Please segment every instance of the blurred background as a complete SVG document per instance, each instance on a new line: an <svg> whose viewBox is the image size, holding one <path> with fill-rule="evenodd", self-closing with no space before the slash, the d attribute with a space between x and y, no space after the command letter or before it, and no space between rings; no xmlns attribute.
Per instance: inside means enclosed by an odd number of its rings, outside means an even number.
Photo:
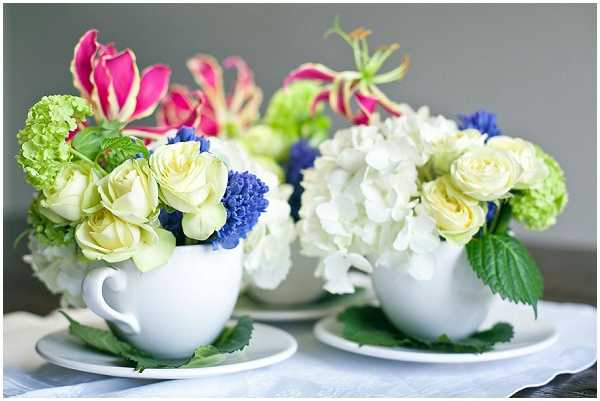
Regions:
<svg viewBox="0 0 600 401"><path fill-rule="evenodd" d="M497 114L501 130L508 135L518 136L539 144L557 159L566 172L571 201L555 227L542 233L525 232L516 227L546 275L546 292L552 294L554 286L565 292L567 301L596 299L596 12L594 5L314 5L239 4L135 5L8 5L4 8L4 313L21 308L42 313L57 307L57 301L31 275L31 269L20 260L26 251L26 240L13 248L14 239L26 228L25 215L33 193L14 160L18 147L15 134L22 126L28 109L41 95L77 93L73 87L69 67L74 45L83 32L90 28L99 28L101 42L115 42L120 49L128 47L134 50L140 69L155 63L168 63L173 71L171 81L193 86L193 81L185 66L185 61L197 52L210 53L219 59L232 54L241 55L254 70L256 82L263 89L266 100L278 88L287 72L304 62L316 61L338 70L353 68L352 53L345 43L334 37L322 39L337 13L347 32L362 24L372 30L371 47L396 41L402 45L400 52L410 55L413 64L403 81L382 87L389 97L415 106L429 105L433 113L450 117L484 108ZM573 280L562 279L552 273L576 270ZM400 61L398 54L383 70ZM342 127L344 122L337 119L336 128Z"/></svg>

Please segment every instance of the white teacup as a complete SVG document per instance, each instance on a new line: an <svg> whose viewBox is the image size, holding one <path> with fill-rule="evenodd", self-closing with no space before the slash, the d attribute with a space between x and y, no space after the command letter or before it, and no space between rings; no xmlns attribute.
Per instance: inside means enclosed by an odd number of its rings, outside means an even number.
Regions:
<svg viewBox="0 0 600 401"><path fill-rule="evenodd" d="M307 257L300 253L300 246L297 239L291 246L291 257L292 263L288 275L282 283L276 288L272 290L261 289L254 286L248 287L248 293L255 299L266 304L286 306L298 305L313 302L325 294L323 287L323 280L315 275L316 268L319 262L319 258Z"/></svg>
<svg viewBox="0 0 600 401"><path fill-rule="evenodd" d="M402 266L377 266L372 275L374 290L385 314L398 329L407 334L425 339L432 340L443 334L447 334L452 339L461 339L475 332L486 318L494 297L490 289L477 277L469 263L464 247L456 246L444 241L435 252L435 271L431 280L417 280L402 270Z"/></svg>
<svg viewBox="0 0 600 401"><path fill-rule="evenodd" d="M151 271L143 273L129 260L106 267L95 269L88 274L83 283L83 297L88 307L95 313L106 320L116 334L142 350L160 358L178 359L190 356L198 346L207 345L215 340L230 317L239 294L242 275L242 245L232 249L213 249L211 245L177 246L166 264Z"/></svg>

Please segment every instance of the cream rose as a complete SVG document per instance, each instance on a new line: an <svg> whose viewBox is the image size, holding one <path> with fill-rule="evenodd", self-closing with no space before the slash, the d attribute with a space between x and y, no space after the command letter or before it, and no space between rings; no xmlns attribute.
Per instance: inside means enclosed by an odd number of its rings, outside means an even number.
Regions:
<svg viewBox="0 0 600 401"><path fill-rule="evenodd" d="M442 176L433 181L425 183L422 188L422 200L431 217L435 220L438 231L442 236L448 240L458 244L466 244L485 222L485 211L476 200L465 196L453 186L449 176Z"/></svg>
<svg viewBox="0 0 600 401"><path fill-rule="evenodd" d="M464 153L469 150L483 147L487 136L474 129L468 129L463 131L459 131L436 139L432 144L433 151L431 160L434 171L437 175L444 175L449 173L451 164Z"/></svg>
<svg viewBox="0 0 600 401"><path fill-rule="evenodd" d="M520 138L514 138L506 136L497 136L488 140L488 146L500 150L510 153L520 165L522 171L520 176L515 185L516 189L526 189L541 184L548 175L548 169L545 163L537 157L535 148L533 144Z"/></svg>
<svg viewBox="0 0 600 401"><path fill-rule="evenodd" d="M95 183L99 178L93 170L86 165L79 163L70 163L57 175L54 185L49 189L43 191L44 198L39 206L68 221L77 221L81 220L84 214L96 211L98 208L99 197L95 185Z"/></svg>
<svg viewBox="0 0 600 401"><path fill-rule="evenodd" d="M452 163L450 170L452 182L457 189L461 190L464 194L481 201L491 201L506 197L508 193L515 185L521 174L521 167L509 153L488 147L478 148L465 153Z"/></svg>
<svg viewBox="0 0 600 401"><path fill-rule="evenodd" d="M143 159L136 159L126 161L113 170L109 175L101 179L98 183L98 192L103 206L116 216L127 222L135 224L142 224L150 222L155 219L158 202L158 186L155 179L150 171L147 160Z"/></svg>
<svg viewBox="0 0 600 401"><path fill-rule="evenodd" d="M159 146L151 156L149 162L152 173L159 185L159 193L162 200L170 206L184 213L182 224L185 235L190 238L204 240L226 223L226 208L220 203L226 188L228 177L228 170L224 162L212 154L207 152L200 153L199 143L194 141Z"/></svg>

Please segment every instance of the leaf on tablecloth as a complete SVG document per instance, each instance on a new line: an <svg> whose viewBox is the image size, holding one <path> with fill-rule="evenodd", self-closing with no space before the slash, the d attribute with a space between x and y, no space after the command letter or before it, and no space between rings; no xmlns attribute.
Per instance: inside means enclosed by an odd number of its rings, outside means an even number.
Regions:
<svg viewBox="0 0 600 401"><path fill-rule="evenodd" d="M513 335L513 327L507 323L498 323L488 330L477 332L462 340L451 340L447 335L442 335L433 341L426 340L408 336L395 328L379 307L371 306L351 306L338 315L337 319L343 324L343 337L360 345L372 345L388 347L400 347L413 348L452 353L480 353L491 350L496 343L511 341Z"/></svg>

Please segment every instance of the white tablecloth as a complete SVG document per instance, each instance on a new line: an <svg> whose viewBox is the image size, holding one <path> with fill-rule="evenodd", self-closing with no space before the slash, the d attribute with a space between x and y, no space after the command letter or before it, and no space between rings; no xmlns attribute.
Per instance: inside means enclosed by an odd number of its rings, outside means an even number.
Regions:
<svg viewBox="0 0 600 401"><path fill-rule="evenodd" d="M42 397L117 397L124 396L153 397L184 396L191 397L333 397L468 396L497 397L508 396L526 387L545 384L560 373L575 373L593 365L596 359L596 309L586 305L541 302L540 316L554 323L559 333L559 339L553 346L539 353L510 360L475 364L445 365L406 363L377 359L344 352L319 343L313 336L311 323L289 323L276 325L296 336L299 344L298 352L290 359L277 365L256 370L222 376L188 380L156 381L117 378L83 373L47 364L34 352L34 343L45 334L66 327L65 319L55 313L44 318L24 312L12 313L4 316L4 396ZM87 324L98 319L86 310L72 312L75 318Z"/></svg>

